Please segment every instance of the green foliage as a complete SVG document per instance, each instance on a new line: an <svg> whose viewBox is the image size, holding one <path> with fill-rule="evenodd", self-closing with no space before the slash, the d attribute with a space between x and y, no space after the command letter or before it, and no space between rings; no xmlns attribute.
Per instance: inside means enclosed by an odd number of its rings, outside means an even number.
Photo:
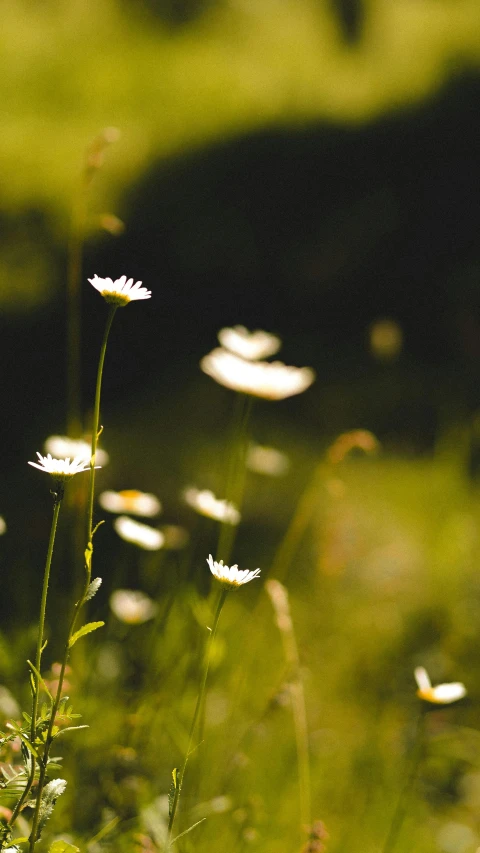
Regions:
<svg viewBox="0 0 480 853"><path fill-rule="evenodd" d="M72 635L69 644L70 648L72 648L78 639L104 626L104 621L99 621L86 624Z"/></svg>

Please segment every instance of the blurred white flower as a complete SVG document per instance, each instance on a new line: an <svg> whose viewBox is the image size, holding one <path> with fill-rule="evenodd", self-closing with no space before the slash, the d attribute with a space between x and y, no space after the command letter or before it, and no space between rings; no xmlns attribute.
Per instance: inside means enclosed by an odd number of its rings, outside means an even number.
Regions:
<svg viewBox="0 0 480 853"><path fill-rule="evenodd" d="M200 514L218 521L236 525L240 522L241 516L237 508L229 501L216 498L214 494L209 490L200 490L194 487L187 487L182 494L187 504Z"/></svg>
<svg viewBox="0 0 480 853"><path fill-rule="evenodd" d="M287 455L271 447L254 444L250 444L246 457L246 466L251 470L257 473L269 476L282 476L288 471L290 462Z"/></svg>
<svg viewBox="0 0 480 853"><path fill-rule="evenodd" d="M260 330L251 332L241 325L230 328L222 328L218 334L218 338L221 345L232 353L246 360L253 361L266 358L278 352L281 345L281 339L274 335Z"/></svg>
<svg viewBox="0 0 480 853"><path fill-rule="evenodd" d="M39 463L29 461L28 463L34 467L49 474L58 480L64 480L73 476L78 473L84 472L90 470L90 465L83 457L77 457L72 460L70 458L62 459L53 458L49 452L45 457L37 452ZM94 466L98 468L102 466Z"/></svg>
<svg viewBox="0 0 480 853"><path fill-rule="evenodd" d="M279 400L301 393L311 385L315 378L315 374L312 369L287 366L281 362L248 362L222 348L216 348L202 359L200 363L201 369L219 383L235 391L272 400Z"/></svg>
<svg viewBox="0 0 480 853"><path fill-rule="evenodd" d="M138 522L126 516L119 516L114 522L114 527L119 536L126 541L137 545L145 550L159 550L164 545L164 536L159 530Z"/></svg>
<svg viewBox="0 0 480 853"><path fill-rule="evenodd" d="M5 534L7 530L7 526L5 520L1 515L0 517L0 535L1 535Z"/></svg>
<svg viewBox="0 0 480 853"><path fill-rule="evenodd" d="M145 517L152 517L158 515L161 511L161 503L155 495L135 490L124 490L117 492L108 490L100 494L99 498L99 502L103 509L113 513L129 513Z"/></svg>
<svg viewBox="0 0 480 853"><path fill-rule="evenodd" d="M457 701L466 696L467 692L464 684L459 682L440 684L435 687L432 687L427 671L424 667L417 667L414 671L414 675L418 687L417 696L425 701L435 704L449 704Z"/></svg>
<svg viewBox="0 0 480 853"><path fill-rule="evenodd" d="M141 286L142 282L134 282L133 278L127 279L125 275L114 281L110 278L102 278L95 274L94 278L88 280L101 294L108 303L121 307L126 305L132 301L149 299L152 292Z"/></svg>
<svg viewBox="0 0 480 853"><path fill-rule="evenodd" d="M84 439L73 439L67 436L59 435L52 435L47 438L44 444L44 449L53 456L57 458L75 457L82 458L89 461L91 457L91 443ZM96 462L103 467L108 463L109 459L107 452L97 447L96 454Z"/></svg>
<svg viewBox="0 0 480 853"><path fill-rule="evenodd" d="M121 621L127 624L141 624L155 617L158 610L157 604L145 594L140 591L124 589L118 589L111 594L110 599L110 607L115 616Z"/></svg>
<svg viewBox="0 0 480 853"><path fill-rule="evenodd" d="M239 570L237 564L230 567L224 565L223 560L218 561L214 561L212 555L209 555L207 562L212 573L220 582L228 585L237 587L247 583L260 575L260 568L253 571L245 570Z"/></svg>

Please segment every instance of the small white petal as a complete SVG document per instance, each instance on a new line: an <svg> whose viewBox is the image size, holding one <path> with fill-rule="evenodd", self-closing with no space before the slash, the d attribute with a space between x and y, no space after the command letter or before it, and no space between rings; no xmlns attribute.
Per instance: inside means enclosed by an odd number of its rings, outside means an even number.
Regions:
<svg viewBox="0 0 480 853"><path fill-rule="evenodd" d="M38 462L27 462L32 466L49 474L57 480L64 480L73 476L78 473L84 472L90 470L90 464L86 461L84 457L78 456L72 460L68 457L65 459L57 459L52 457L50 453L44 456L37 452ZM98 468L101 466L94 466Z"/></svg>
<svg viewBox="0 0 480 853"><path fill-rule="evenodd" d="M431 682L427 672L424 667L417 667L414 671L414 676L419 690L427 690L431 688Z"/></svg>

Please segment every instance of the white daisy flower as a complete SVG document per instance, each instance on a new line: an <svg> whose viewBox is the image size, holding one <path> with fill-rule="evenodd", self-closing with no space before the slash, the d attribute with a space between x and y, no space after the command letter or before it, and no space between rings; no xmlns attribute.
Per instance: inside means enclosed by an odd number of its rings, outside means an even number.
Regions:
<svg viewBox="0 0 480 853"><path fill-rule="evenodd" d="M124 490L117 492L108 490L100 494L99 501L100 505L106 510L113 513L129 513L140 516L147 517L152 517L158 515L161 511L161 503L157 497L150 493L146 493L136 490Z"/></svg>
<svg viewBox="0 0 480 853"><path fill-rule="evenodd" d="M70 458L62 459L53 458L49 452L45 457L37 451L38 462L29 462L27 463L49 474L57 480L64 480L70 478L76 474L90 470L90 463L80 456L70 460ZM102 466L94 466L98 468Z"/></svg>
<svg viewBox="0 0 480 853"><path fill-rule="evenodd" d="M164 544L164 536L159 530L138 522L126 516L119 516L114 522L114 527L119 536L125 540L138 546L144 549L153 551L162 548Z"/></svg>
<svg viewBox="0 0 480 853"><path fill-rule="evenodd" d="M74 439L67 436L59 435L52 435L47 438L44 444L44 449L53 456L57 458L73 458L78 457L89 461L91 457L91 442L84 439ZM96 454L96 460L101 467L105 466L109 460L108 452L97 447Z"/></svg>
<svg viewBox="0 0 480 853"><path fill-rule="evenodd" d="M221 583L236 587L247 583L260 575L260 568L253 571L245 570L239 570L237 564L230 567L224 565L223 560L218 561L214 561L212 555L209 555L207 562L212 573Z"/></svg>
<svg viewBox="0 0 480 853"><path fill-rule="evenodd" d="M194 487L189 487L183 491L183 497L187 504L200 514L218 521L234 525L238 524L241 518L239 510L229 501L216 498L213 492L209 490L200 490Z"/></svg>
<svg viewBox="0 0 480 853"><path fill-rule="evenodd" d="M257 444L250 444L246 457L246 467L255 472L268 476L281 476L286 474L290 465L288 457L282 452L271 447Z"/></svg>
<svg viewBox="0 0 480 853"><path fill-rule="evenodd" d="M95 274L94 278L87 280L98 290L108 303L121 307L126 305L132 301L149 299L152 292L141 286L142 282L134 282L133 278L127 279L125 275L114 281L110 278L101 278Z"/></svg>
<svg viewBox="0 0 480 853"><path fill-rule="evenodd" d="M274 335L260 330L250 332L243 325L238 325L231 328L222 328L218 334L218 338L221 345L232 353L246 360L253 361L266 358L277 353L281 346L281 339Z"/></svg>
<svg viewBox="0 0 480 853"><path fill-rule="evenodd" d="M311 385L315 378L315 372L309 368L300 368L287 366L281 362L248 362L222 348L216 348L201 360L200 365L202 370L219 383L235 391L272 400L280 400L301 393Z"/></svg>
<svg viewBox="0 0 480 853"><path fill-rule="evenodd" d="M414 671L414 676L418 687L417 696L423 700L435 704L449 704L457 701L466 696L467 691L463 683L457 682L442 684L432 687L430 679L426 670L424 667L417 667Z"/></svg>
<svg viewBox="0 0 480 853"><path fill-rule="evenodd" d="M155 617L158 610L156 603L140 590L118 589L111 594L110 599L110 607L115 616L121 621L127 624L141 624Z"/></svg>

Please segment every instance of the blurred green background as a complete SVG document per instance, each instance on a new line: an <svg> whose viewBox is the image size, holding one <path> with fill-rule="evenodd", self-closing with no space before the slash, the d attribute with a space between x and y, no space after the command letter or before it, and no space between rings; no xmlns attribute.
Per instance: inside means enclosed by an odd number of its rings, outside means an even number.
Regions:
<svg viewBox="0 0 480 853"><path fill-rule="evenodd" d="M471 697L463 705L429 716L429 748L399 850L475 853L480 844L478 499L480 310L479 187L480 5L476 0L127 0L2 3L1 101L0 292L4 414L0 426L4 454L0 506L9 530L0 542L2 570L0 680L27 703L24 657L31 655L50 508L46 483L26 464L48 435L66 430L66 276L71 220L87 146L104 127L118 127L122 136L111 146L89 192L82 279L82 405L87 429L105 310L86 277L132 275L152 290L152 301L117 314L105 372L103 419L111 464L99 474L100 488L142 488L161 496L167 521L195 529L195 583L178 555L165 554L158 565L117 540L109 522L97 539L97 572L106 579L92 618L104 618L112 588L138 585L161 602L166 623L125 628L111 617L104 636L87 641L75 659L76 702L93 728L77 739L66 763L70 787L56 826L83 845L111 818L120 817L115 832L87 850L155 850L171 768L179 761L197 685L197 650L209 615L201 566L216 543L215 525L194 525L180 492L189 482L222 493L232 396L198 371L198 360L215 345L217 329L235 322L276 332L283 338L282 360L316 368L317 382L305 395L277 404L258 403L253 412L252 436L290 454L290 473L274 483L250 474L234 559L267 575L279 543L316 466L337 434L356 427L372 430L383 445L379 458L347 461L318 487L309 528L288 574L311 728L313 818L324 819L330 833L329 851L381 851L399 790L417 711L412 667L426 664L435 680L465 680ZM231 598L222 628L207 718L209 775L186 792L184 823L211 815L183 850L296 851L302 847L291 710L284 698L285 667L270 605L259 583ZM62 613L76 581L68 567L66 520L52 590L52 612ZM115 213L126 226L116 237L98 225L100 214ZM51 662L62 645L52 643Z"/></svg>

